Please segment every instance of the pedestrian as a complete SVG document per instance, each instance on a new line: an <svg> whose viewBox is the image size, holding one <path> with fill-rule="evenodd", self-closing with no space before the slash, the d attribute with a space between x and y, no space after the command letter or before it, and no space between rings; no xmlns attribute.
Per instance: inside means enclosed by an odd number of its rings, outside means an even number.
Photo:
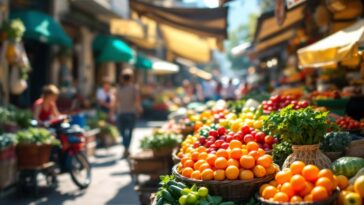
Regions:
<svg viewBox="0 0 364 205"><path fill-rule="evenodd" d="M215 82L214 84L213 80L209 79L205 81L204 81L202 85L203 89L204 97L204 101L206 102L214 99L214 98Z"/></svg>
<svg viewBox="0 0 364 205"><path fill-rule="evenodd" d="M33 113L33 117L38 121L45 121L50 120L59 116L60 114L57 107L56 102L57 98L59 94L59 89L54 85L50 84L43 87L42 92L42 96L34 102Z"/></svg>
<svg viewBox="0 0 364 205"><path fill-rule="evenodd" d="M117 89L115 105L116 110L117 114L117 126L122 136L123 141L123 145L125 149L123 157L124 158L128 157L129 153L129 148L132 138L133 130L135 127L137 116L141 114L142 110L140 95L138 87L134 84L133 79L133 70L130 68L125 68L122 72L121 77L120 84Z"/></svg>
<svg viewBox="0 0 364 205"><path fill-rule="evenodd" d="M99 111L100 111L108 115L108 117L112 116L112 112L111 111L113 104L114 98L112 90L111 81L108 77L104 77L102 83L102 87L98 88L96 94L97 102Z"/></svg>
<svg viewBox="0 0 364 205"><path fill-rule="evenodd" d="M236 96L235 95L235 86L233 85L233 81L234 80L230 79L227 86L224 89L224 98L226 101L230 101L235 100Z"/></svg>
<svg viewBox="0 0 364 205"><path fill-rule="evenodd" d="M214 90L215 94L215 100L220 100L222 98L223 86L221 82L222 81L218 81L216 86L215 88L215 92Z"/></svg>

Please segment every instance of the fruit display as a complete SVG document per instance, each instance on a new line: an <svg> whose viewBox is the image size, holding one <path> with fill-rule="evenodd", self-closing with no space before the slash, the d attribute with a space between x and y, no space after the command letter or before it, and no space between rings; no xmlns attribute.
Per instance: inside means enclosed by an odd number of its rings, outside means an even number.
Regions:
<svg viewBox="0 0 364 205"><path fill-rule="evenodd" d="M301 161L295 161L288 168L278 172L275 176L275 180L261 186L259 190L259 195L261 200L282 203L289 202L293 204L304 202L308 203L329 200L331 196L335 196L338 188L343 189L347 187L348 183L348 179L344 176L335 176L330 169L319 169L316 165L306 164Z"/></svg>
<svg viewBox="0 0 364 205"><path fill-rule="evenodd" d="M364 168L364 159L359 157L342 157L338 159L331 164L331 168L335 174L342 175L343 175L350 178L351 177L352 177L362 168Z"/></svg>
<svg viewBox="0 0 364 205"><path fill-rule="evenodd" d="M305 100L299 101L295 99L290 96L283 96L277 95L269 98L269 100L265 101L262 102L263 109L265 113L270 113L273 111L277 111L288 106L288 105L292 105L292 108L295 109L300 109L308 107L309 103Z"/></svg>
<svg viewBox="0 0 364 205"><path fill-rule="evenodd" d="M337 202L338 205L362 205L364 202L364 175L361 175L354 180L353 184L350 185L345 188L347 189L342 190L339 195Z"/></svg>
<svg viewBox="0 0 364 205"><path fill-rule="evenodd" d="M347 116L345 117L341 117L336 120L337 125L341 128L345 130L353 130L364 129L364 123L363 121L361 122L355 120Z"/></svg>
<svg viewBox="0 0 364 205"><path fill-rule="evenodd" d="M161 186L158 191L156 195L157 199L156 205L163 205L167 204L176 205L178 204L183 205L234 205L234 202L223 202L222 196L210 196L209 191L206 187L198 187L194 184L192 187L188 187L184 184L175 180L174 176L170 176L161 176Z"/></svg>
<svg viewBox="0 0 364 205"><path fill-rule="evenodd" d="M336 91L331 91L321 92L316 91L312 92L310 96L311 96L311 98L315 100L332 99L340 99L341 97L341 96L340 92Z"/></svg>
<svg viewBox="0 0 364 205"><path fill-rule="evenodd" d="M190 154L186 155L182 158L178 168L180 174L185 177L197 180L212 180L221 181L226 179L229 180L250 180L256 178L261 178L267 175L274 174L278 169L273 163L272 155L265 154L263 149L259 147L258 143L251 141L245 144L238 140L231 140L226 149L219 149L215 152L207 153L207 149L202 146L198 147L196 151L194 151Z"/></svg>

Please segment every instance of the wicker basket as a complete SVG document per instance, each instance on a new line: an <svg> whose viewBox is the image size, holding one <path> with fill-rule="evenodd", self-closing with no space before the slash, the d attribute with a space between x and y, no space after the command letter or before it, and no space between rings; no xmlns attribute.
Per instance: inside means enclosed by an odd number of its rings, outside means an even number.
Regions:
<svg viewBox="0 0 364 205"><path fill-rule="evenodd" d="M231 180L217 181L213 180L209 181L196 180L184 177L178 173L177 169L177 165L174 166L172 171L176 178L186 184L191 186L191 185L195 184L198 186L203 186L207 187L212 195L217 195L222 196L224 200L231 201L246 201L258 190L260 186L274 179L275 174L268 175L262 178L257 178L250 180Z"/></svg>
<svg viewBox="0 0 364 205"><path fill-rule="evenodd" d="M302 161L307 164L313 164L320 168L321 169L326 168L330 168L331 162L329 158L323 153L320 151L318 143L314 145L293 145L292 148L293 152L292 154L288 156L283 165L282 168L288 168L292 162L297 161Z"/></svg>
<svg viewBox="0 0 364 205"><path fill-rule="evenodd" d="M324 152L325 155L332 161L334 161L342 156L343 156L343 152Z"/></svg>
<svg viewBox="0 0 364 205"><path fill-rule="evenodd" d="M179 148L175 148L172 153L172 159L174 163L174 164L178 164L180 161L180 159L177 155L177 154L179 150Z"/></svg>
<svg viewBox="0 0 364 205"><path fill-rule="evenodd" d="M259 196L258 192L257 194L256 192L255 196L262 205L331 205L335 204L335 202L339 194L339 190L337 190L327 199L322 201L314 202L305 202L295 203L291 203L285 202L287 203L276 202L268 201Z"/></svg>
<svg viewBox="0 0 364 205"><path fill-rule="evenodd" d="M50 161L50 157L52 145L46 144L42 145L28 144L20 144L16 146L16 151L18 162L18 166L22 168L25 167L38 167Z"/></svg>
<svg viewBox="0 0 364 205"><path fill-rule="evenodd" d="M345 156L352 156L364 158L364 139L361 139L357 140L353 140L347 149L346 148Z"/></svg>

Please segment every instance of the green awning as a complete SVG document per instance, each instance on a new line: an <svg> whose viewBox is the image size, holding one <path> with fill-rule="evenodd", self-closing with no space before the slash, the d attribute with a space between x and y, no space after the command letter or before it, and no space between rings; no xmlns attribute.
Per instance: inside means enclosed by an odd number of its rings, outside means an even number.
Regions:
<svg viewBox="0 0 364 205"><path fill-rule="evenodd" d="M153 64L151 60L142 54L138 53L136 62L134 66L136 69L140 69L149 70L151 69Z"/></svg>
<svg viewBox="0 0 364 205"><path fill-rule="evenodd" d="M115 37L107 35L98 35L94 40L92 46L96 56L96 61L100 63L103 62L128 62L132 61L134 57L134 53L132 49L126 43L119 39Z"/></svg>
<svg viewBox="0 0 364 205"><path fill-rule="evenodd" d="M51 44L56 44L61 45L67 47L71 47L72 43L71 39L64 31L60 24L57 22L50 16L44 13L37 11L27 10L25 11L13 12L9 15L11 19L20 19L24 23L26 30L24 34L24 39L31 39Z"/></svg>

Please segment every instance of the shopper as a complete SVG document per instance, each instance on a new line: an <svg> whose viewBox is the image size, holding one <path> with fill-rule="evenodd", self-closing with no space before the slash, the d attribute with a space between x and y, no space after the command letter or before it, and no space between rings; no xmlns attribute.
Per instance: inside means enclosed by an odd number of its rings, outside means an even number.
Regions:
<svg viewBox="0 0 364 205"><path fill-rule="evenodd" d="M235 98L235 86L233 85L233 81L234 80L230 79L227 86L224 89L224 99L228 101L235 100L236 96Z"/></svg>
<svg viewBox="0 0 364 205"><path fill-rule="evenodd" d="M204 81L202 85L203 89L204 97L204 101L206 102L214 99L214 95L215 85L214 81L210 80L212 79L207 79L209 80Z"/></svg>
<svg viewBox="0 0 364 205"><path fill-rule="evenodd" d="M98 109L103 112L109 116L111 115L111 111L110 113L113 103L113 94L111 88L111 82L109 78L108 77L104 77L102 83L102 87L98 88L96 94Z"/></svg>
<svg viewBox="0 0 364 205"><path fill-rule="evenodd" d="M45 121L50 120L59 116L60 114L57 107L56 102L57 98L59 94L59 90L56 86L51 84L51 85L44 86L42 90L42 96L34 102L33 111L33 117L38 121Z"/></svg>
<svg viewBox="0 0 364 205"><path fill-rule="evenodd" d="M116 99L115 103L115 107L118 115L117 118L117 125L123 139L123 143L125 150L123 157L124 158L128 157L129 153L129 148L132 138L133 130L135 126L137 117L142 112L141 101L138 87L133 83L133 69L127 68L122 71L120 84L117 89Z"/></svg>

